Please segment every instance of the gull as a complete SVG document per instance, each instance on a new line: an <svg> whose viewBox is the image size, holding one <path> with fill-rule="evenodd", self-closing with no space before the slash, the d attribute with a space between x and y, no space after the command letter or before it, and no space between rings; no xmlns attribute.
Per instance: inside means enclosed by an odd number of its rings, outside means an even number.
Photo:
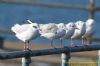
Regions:
<svg viewBox="0 0 100 66"><path fill-rule="evenodd" d="M71 42L72 40L71 44L72 42L71 46L75 46L74 40L77 39L82 38L82 37L85 33L86 31L85 22L81 21L77 21L75 24L78 29L75 29L74 33L71 37ZM83 38L82 40L82 45L83 43Z"/></svg>
<svg viewBox="0 0 100 66"><path fill-rule="evenodd" d="M50 40L50 46L52 49L53 45L53 40L56 39L57 39L57 29L58 29L56 25L54 24L56 23L50 23L46 24L43 25L42 23L40 27L40 32L41 36L39 37L42 37L46 38Z"/></svg>
<svg viewBox="0 0 100 66"><path fill-rule="evenodd" d="M17 38L25 43L24 46L24 50L30 49L29 48L29 44L30 40L37 38L39 36L38 25L37 23L33 23L29 20L26 20L31 24L25 24L19 25L21 24L15 24L15 25L11 27L11 29L15 34L15 35Z"/></svg>
<svg viewBox="0 0 100 66"><path fill-rule="evenodd" d="M65 35L64 38L68 39L72 36L74 32L76 27L74 23L70 22L67 24L66 25L66 29L65 27L66 33Z"/></svg>
<svg viewBox="0 0 100 66"><path fill-rule="evenodd" d="M40 27L41 32L40 30L41 37L42 37L46 38L50 40L50 45L52 49L53 45L53 40L56 39L60 39L61 43L60 42L60 47L62 47L62 36L64 36L65 32L63 31L66 31L62 28L64 27L62 23L57 24L53 23L49 23L47 24L43 24L45 25L41 24Z"/></svg>
<svg viewBox="0 0 100 66"><path fill-rule="evenodd" d="M54 32L57 30L57 25L56 27L55 23L49 23L47 24L39 24L40 30L41 30L40 33L43 33Z"/></svg>
<svg viewBox="0 0 100 66"><path fill-rule="evenodd" d="M84 45L88 45L92 42L94 31L94 20L92 19L88 19L85 24L86 26L86 31L84 35L82 37L84 40Z"/></svg>
<svg viewBox="0 0 100 66"><path fill-rule="evenodd" d="M62 38L67 39L71 39L71 37L74 33L75 29L78 29L74 23L72 22L68 22L70 23L66 24L65 28L66 32L64 37ZM72 42L72 40L70 41ZM73 43L71 43L71 44L72 44Z"/></svg>
<svg viewBox="0 0 100 66"><path fill-rule="evenodd" d="M65 28L65 24L63 23L58 23L60 24L56 24L58 29L57 30L57 36L59 40L60 38L60 47L62 48L63 47L62 42L63 37L64 37L66 32Z"/></svg>

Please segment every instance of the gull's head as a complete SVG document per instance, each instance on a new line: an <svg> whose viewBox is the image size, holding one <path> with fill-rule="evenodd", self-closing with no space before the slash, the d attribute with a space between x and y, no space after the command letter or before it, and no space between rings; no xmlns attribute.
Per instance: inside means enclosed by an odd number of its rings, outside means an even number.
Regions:
<svg viewBox="0 0 100 66"><path fill-rule="evenodd" d="M66 23L66 28L71 29L80 29L74 24L76 23L71 22L67 24Z"/></svg>
<svg viewBox="0 0 100 66"><path fill-rule="evenodd" d="M60 23L56 25L58 26L56 27L64 29L65 28L65 24L64 23Z"/></svg>
<svg viewBox="0 0 100 66"><path fill-rule="evenodd" d="M92 26L94 22L94 20L92 19L88 19L86 22L87 27L88 26Z"/></svg>
<svg viewBox="0 0 100 66"><path fill-rule="evenodd" d="M40 24L36 23L31 22L33 21L27 20L28 23L30 23L31 27L38 29L39 29L39 25Z"/></svg>
<svg viewBox="0 0 100 66"><path fill-rule="evenodd" d="M70 28L74 28L75 26L75 24L71 22L67 24L66 23L66 27Z"/></svg>
<svg viewBox="0 0 100 66"><path fill-rule="evenodd" d="M38 27L39 29L39 25L36 23L32 23L31 25L32 27L37 29Z"/></svg>
<svg viewBox="0 0 100 66"><path fill-rule="evenodd" d="M80 31L83 27L84 25L85 27L85 23L81 21L77 21L75 24L75 25Z"/></svg>

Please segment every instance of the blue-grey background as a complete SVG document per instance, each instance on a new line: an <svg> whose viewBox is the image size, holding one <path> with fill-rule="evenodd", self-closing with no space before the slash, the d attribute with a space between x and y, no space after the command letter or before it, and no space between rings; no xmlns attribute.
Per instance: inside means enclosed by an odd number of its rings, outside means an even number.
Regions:
<svg viewBox="0 0 100 66"><path fill-rule="evenodd" d="M42 7L36 6L24 5L10 4L0 3L0 28L9 29L16 23L22 24L22 22L23 24L25 20L28 19L32 20L33 22L42 23L50 23L48 22L61 23L59 22L67 23L71 21L75 22L76 21L80 20L85 21L87 20L89 16L89 12L88 10L70 9L54 8ZM74 4L78 4L84 6L89 6L89 0L34 0L32 1L40 2L55 3L73 4L74 7ZM97 37L100 37L99 32L100 34L99 24L100 26L100 11L96 11L95 14L95 22L96 26L95 30L96 28L96 32L95 36ZM14 35L6 34L0 34L0 36L4 37L6 40L19 41ZM40 38L36 38L38 39L31 41L37 44L41 44L39 43L45 44L49 44L49 40ZM96 1L95 4L96 6L100 6L100 0L94 0ZM57 41L56 39L56 43L59 43L58 39ZM64 40L64 44L68 41Z"/></svg>

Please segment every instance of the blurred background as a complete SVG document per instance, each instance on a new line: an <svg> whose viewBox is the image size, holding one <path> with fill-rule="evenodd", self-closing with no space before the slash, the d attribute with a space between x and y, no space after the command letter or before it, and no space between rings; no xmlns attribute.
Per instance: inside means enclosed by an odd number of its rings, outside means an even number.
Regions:
<svg viewBox="0 0 100 66"><path fill-rule="evenodd" d="M4 48L0 50L3 51L10 51L21 50L24 48L22 47L24 43L19 40L12 34L10 30L13 25L17 23L21 24L26 23L26 20L29 19L34 22L39 23L45 24L46 23L62 23L75 22L79 20L85 21L89 18L94 18L95 20L96 27L95 28L96 30L95 37L100 37L100 31L99 27L100 23L100 10L100 0L0 0L0 38L1 48ZM49 55L51 56L34 57L33 59L33 63L30 65L39 66L60 66L61 58L60 60L60 55L55 55L53 56ZM73 52L72 57L70 61L76 61L74 62L84 61L96 62L97 60L97 51L91 51L93 52L88 52L74 53ZM31 48L34 49L38 49L49 48L49 40L41 38L37 38L37 39L32 41L31 44ZM21 59L14 59L10 60L0 60L0 64L1 66L5 66L9 64L9 66L17 66L21 65ZM63 40L63 44L66 45L68 45L70 43L69 40ZM55 40L54 42L55 46L58 46L59 48L59 40ZM95 1L92 3L91 5L91 1ZM46 58L44 61L43 58ZM80 43L77 45L81 45ZM96 65L97 64L93 65L96 66ZM55 61L54 59L55 56ZM97 43L96 41L95 43Z"/></svg>

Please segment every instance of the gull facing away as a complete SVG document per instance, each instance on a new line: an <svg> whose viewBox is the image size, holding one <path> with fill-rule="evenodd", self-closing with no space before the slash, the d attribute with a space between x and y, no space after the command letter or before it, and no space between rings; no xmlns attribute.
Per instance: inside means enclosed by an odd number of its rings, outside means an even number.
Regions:
<svg viewBox="0 0 100 66"><path fill-rule="evenodd" d="M24 50L30 49L29 48L29 44L30 40L37 38L39 36L38 25L37 23L33 23L29 20L26 20L31 24L21 24L23 25L15 24L15 25L11 27L11 29L15 34L16 37L20 40L26 43L24 45Z"/></svg>
<svg viewBox="0 0 100 66"><path fill-rule="evenodd" d="M71 37L74 33L75 29L78 29L79 30L76 25L72 22L69 22L69 23L65 25L65 28L66 32L64 37L62 38L67 39L71 39ZM72 40L70 41L72 42ZM72 44L73 43L71 43L71 44Z"/></svg>
<svg viewBox="0 0 100 66"><path fill-rule="evenodd" d="M76 45L75 44L74 40L81 38L82 38L83 34L84 35L86 31L85 23L81 21L77 21L75 24L78 29L75 29L75 31L73 35L71 37L72 43L71 41L72 44L71 45L72 47ZM82 40L82 45L83 43L83 39Z"/></svg>
<svg viewBox="0 0 100 66"><path fill-rule="evenodd" d="M94 24L94 20L92 19L88 19L85 24L86 26L86 31L84 35L82 37L84 40L84 45L88 45L91 44L93 38L94 30L95 32Z"/></svg>

